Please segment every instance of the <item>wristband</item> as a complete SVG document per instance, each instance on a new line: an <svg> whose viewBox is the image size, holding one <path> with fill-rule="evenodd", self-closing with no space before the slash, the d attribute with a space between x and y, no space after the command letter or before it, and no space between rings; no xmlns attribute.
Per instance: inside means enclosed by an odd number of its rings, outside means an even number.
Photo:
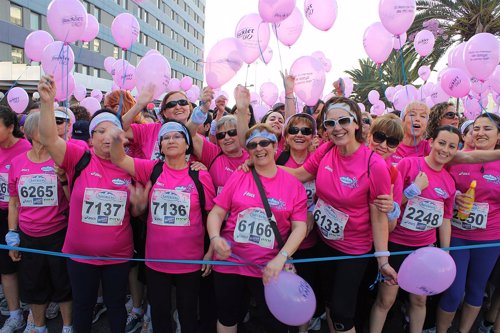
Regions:
<svg viewBox="0 0 500 333"><path fill-rule="evenodd" d="M220 237L220 235L216 235L209 238L210 242L211 241L219 237Z"/></svg>
<svg viewBox="0 0 500 333"><path fill-rule="evenodd" d="M5 236L5 241L8 246L18 246L20 243L19 233L16 231L9 230L9 231Z"/></svg>
<svg viewBox="0 0 500 333"><path fill-rule="evenodd" d="M295 100L295 97L289 97L285 96L285 99L294 100Z"/></svg>
<svg viewBox="0 0 500 333"><path fill-rule="evenodd" d="M421 191L419 187L414 183L412 183L406 188L405 188L403 192L405 196L407 199L411 199L421 194Z"/></svg>
<svg viewBox="0 0 500 333"><path fill-rule="evenodd" d="M294 93L293 89L292 91L285 91L285 95L293 94Z"/></svg>
<svg viewBox="0 0 500 333"><path fill-rule="evenodd" d="M401 211L398 203L397 202L393 202L393 209L391 212L387 213L388 220L391 221L398 219L400 215Z"/></svg>
<svg viewBox="0 0 500 333"><path fill-rule="evenodd" d="M197 125L202 125L206 121L208 116L207 113L203 112L199 106L197 106L193 111L191 117L192 124L193 123Z"/></svg>
<svg viewBox="0 0 500 333"><path fill-rule="evenodd" d="M388 251L377 251L374 253L374 257L376 258L381 257L388 257L390 256L390 252Z"/></svg>
<svg viewBox="0 0 500 333"><path fill-rule="evenodd" d="M382 270L383 268L384 267L390 264L388 263L390 262L387 262L383 264L379 267L379 270Z"/></svg>
<svg viewBox="0 0 500 333"><path fill-rule="evenodd" d="M217 135L216 134L217 122L217 120L213 120L211 124L209 134L213 136Z"/></svg>

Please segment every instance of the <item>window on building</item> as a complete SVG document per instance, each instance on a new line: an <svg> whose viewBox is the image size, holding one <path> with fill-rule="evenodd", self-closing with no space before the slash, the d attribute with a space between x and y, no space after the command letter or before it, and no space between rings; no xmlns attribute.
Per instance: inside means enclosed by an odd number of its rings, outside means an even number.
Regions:
<svg viewBox="0 0 500 333"><path fill-rule="evenodd" d="M143 45L147 46L148 44L148 38L149 40L148 35L144 35L144 38Z"/></svg>
<svg viewBox="0 0 500 333"><path fill-rule="evenodd" d="M30 29L33 30L40 30L41 28L41 17L39 14L32 12L30 14Z"/></svg>
<svg viewBox="0 0 500 333"><path fill-rule="evenodd" d="M85 75L89 75L89 67L85 65L81 65L81 73Z"/></svg>
<svg viewBox="0 0 500 333"><path fill-rule="evenodd" d="M96 68L92 68L92 76L98 78L100 74L100 69Z"/></svg>
<svg viewBox="0 0 500 333"><path fill-rule="evenodd" d="M129 5L128 7L128 0L122 0L122 6L124 9L128 9Z"/></svg>
<svg viewBox="0 0 500 333"><path fill-rule="evenodd" d="M19 26L23 26L22 9L22 8L16 5L11 4L10 7L10 22Z"/></svg>
<svg viewBox="0 0 500 333"><path fill-rule="evenodd" d="M93 13L93 14L97 20L99 23L101 19L101 9L94 6Z"/></svg>
<svg viewBox="0 0 500 333"><path fill-rule="evenodd" d="M101 43L100 39L96 38L93 41L93 51L96 52L100 52L101 50Z"/></svg>
<svg viewBox="0 0 500 333"><path fill-rule="evenodd" d="M82 47L88 49L89 49L89 42L83 42Z"/></svg>
<svg viewBox="0 0 500 333"><path fill-rule="evenodd" d="M13 65L14 64L23 64L24 62L24 50L20 48L14 47L12 47L11 56Z"/></svg>
<svg viewBox="0 0 500 333"><path fill-rule="evenodd" d="M113 49L113 57L116 59L118 59L120 55L120 48L116 46L114 46Z"/></svg>

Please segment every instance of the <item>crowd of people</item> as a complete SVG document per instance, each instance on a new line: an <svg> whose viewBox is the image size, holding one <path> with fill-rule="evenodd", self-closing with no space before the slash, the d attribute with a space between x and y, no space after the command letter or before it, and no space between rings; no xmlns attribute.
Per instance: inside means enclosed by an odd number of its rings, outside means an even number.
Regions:
<svg viewBox="0 0 500 333"><path fill-rule="evenodd" d="M241 85L234 88L235 107L227 108L227 98L206 87L201 93L199 105L192 105L183 91L170 91L163 97L158 115L145 110L153 98L154 86L147 85L135 100L127 91L114 91L105 97L103 108L90 116L83 107L54 107L56 89L53 77L44 76L39 83L40 104L19 118L8 107L0 107L0 226L7 245L68 254L69 258L12 250L0 250L0 272L8 317L0 333L26 332L47 333L46 320L61 311L64 333L87 333L105 310L111 333L135 332L142 326L143 332L174 332L174 320L182 333L237 333L238 326L254 316L267 332L313 331L324 317L330 332L383 331L389 312L398 298L398 271L406 256L390 256L391 252L413 250L428 246L447 247L500 243L500 116L485 111L474 120L463 120L452 103L440 103L429 109L425 103L413 101L403 110L376 117L361 111L356 101L339 95L298 111L293 93L294 77L285 77L285 103L278 103L257 122L250 103L250 91ZM457 332L469 333L481 309L488 282L499 287L500 273L497 263L500 251L499 246L449 251L457 266L457 275L451 287L439 296L405 295L407 328L409 333L431 332L446 333L460 308ZM282 270L294 271L310 283L318 299L314 319L296 328L287 327L272 315L264 298L264 285L274 281ZM500 332L500 287L489 295L489 306L480 325L481 332ZM360 311L367 288L366 281L375 279L378 270L381 277L371 311ZM472 181L477 181L475 204L467 220L460 220L456 211L468 209L466 192ZM359 255L374 254L370 257L292 265L287 260ZM23 307L31 310L26 324ZM214 260L230 263L212 265ZM196 261L188 264L174 260Z"/></svg>

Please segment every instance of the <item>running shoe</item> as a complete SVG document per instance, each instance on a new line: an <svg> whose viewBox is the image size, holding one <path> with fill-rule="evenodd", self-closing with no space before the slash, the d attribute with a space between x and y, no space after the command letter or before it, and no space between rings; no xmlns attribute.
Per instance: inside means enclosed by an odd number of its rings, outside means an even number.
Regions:
<svg viewBox="0 0 500 333"><path fill-rule="evenodd" d="M18 332L22 330L26 324L22 316L20 317L8 317L3 326L0 330L0 333L13 333Z"/></svg>
<svg viewBox="0 0 500 333"><path fill-rule="evenodd" d="M151 320L147 315L144 315L143 319L142 326L140 333L151 333L153 332Z"/></svg>
<svg viewBox="0 0 500 333"><path fill-rule="evenodd" d="M95 324L100 318L103 313L107 311L107 309L104 303L96 303L96 305L94 307L93 318L92 323Z"/></svg>
<svg viewBox="0 0 500 333"><path fill-rule="evenodd" d="M176 325L176 329L175 333L181 333L181 327L179 319L179 317L177 309L176 309L173 314L173 317Z"/></svg>
<svg viewBox="0 0 500 333"><path fill-rule="evenodd" d="M54 302L51 302L46 309L45 313L45 317L50 320L55 318L58 316L60 308L59 304Z"/></svg>
<svg viewBox="0 0 500 333"><path fill-rule="evenodd" d="M70 327L63 327L62 333L73 333L73 329L72 326Z"/></svg>
<svg viewBox="0 0 500 333"><path fill-rule="evenodd" d="M136 331L139 327L141 327L143 319L143 316L133 312L129 312L126 323L125 333L132 333Z"/></svg>
<svg viewBox="0 0 500 333"><path fill-rule="evenodd" d="M9 316L10 314L9 307L8 309L8 304L6 298L2 298L0 301L0 313L4 316Z"/></svg>
<svg viewBox="0 0 500 333"><path fill-rule="evenodd" d="M30 310L27 318L27 322L26 327L23 333L31 333L32 331L35 332L35 326L32 311Z"/></svg>
<svg viewBox="0 0 500 333"><path fill-rule="evenodd" d="M484 321L483 319L480 323L480 324L477 331L479 333L488 333L492 332L493 325L490 325L486 326Z"/></svg>

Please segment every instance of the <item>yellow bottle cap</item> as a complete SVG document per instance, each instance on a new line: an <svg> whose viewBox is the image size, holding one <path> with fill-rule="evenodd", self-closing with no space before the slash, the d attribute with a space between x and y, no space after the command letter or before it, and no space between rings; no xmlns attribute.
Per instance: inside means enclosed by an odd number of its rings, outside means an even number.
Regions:
<svg viewBox="0 0 500 333"><path fill-rule="evenodd" d="M475 189L477 184L476 180L473 180L470 185L470 188L474 188Z"/></svg>

